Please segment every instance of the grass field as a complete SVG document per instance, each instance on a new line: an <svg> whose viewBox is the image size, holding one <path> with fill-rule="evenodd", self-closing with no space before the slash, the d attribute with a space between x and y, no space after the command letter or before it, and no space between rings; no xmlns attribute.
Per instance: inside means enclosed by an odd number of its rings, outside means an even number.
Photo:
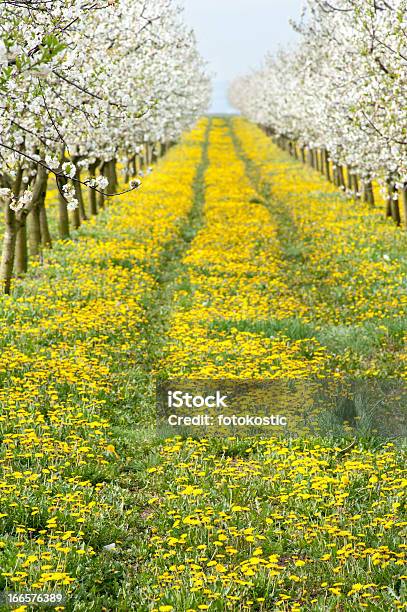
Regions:
<svg viewBox="0 0 407 612"><path fill-rule="evenodd" d="M29 274L16 282L13 295L0 301L0 437L1 590L63 590L67 595L65 610L158 612L212 610L388 611L406 608L405 443L364 435L350 446L351 433L310 439L258 438L160 439L155 428L155 381L171 377L254 380L344 376L407 379L407 287L406 232L383 218L383 211L352 203L316 173L277 149L258 128L239 118L206 118L159 162L140 190L117 199L96 219L84 223L72 241L56 243L42 264L31 264Z"/></svg>

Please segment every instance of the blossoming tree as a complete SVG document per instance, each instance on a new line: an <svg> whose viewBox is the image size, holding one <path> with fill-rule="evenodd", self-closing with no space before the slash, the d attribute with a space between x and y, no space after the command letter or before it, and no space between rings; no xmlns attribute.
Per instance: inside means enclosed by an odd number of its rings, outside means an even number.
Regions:
<svg viewBox="0 0 407 612"><path fill-rule="evenodd" d="M407 94L407 0L307 0L308 10L302 22L296 26L300 39L296 49L267 57L261 69L234 82L230 91L231 101L241 112L273 133L281 144L297 155L299 147L303 159L307 158L339 186L352 192L357 199L363 196L367 202L374 204L372 180L377 178L387 190L387 216L392 216L398 225L401 219L399 203L401 197L407 217L407 108L405 102Z"/></svg>
<svg viewBox="0 0 407 612"><path fill-rule="evenodd" d="M98 208L96 196L99 191L99 205L103 205L104 198L117 192L116 162L119 158L127 163L153 143L176 139L205 109L209 101L210 85L203 62L197 52L194 37L183 24L180 11L171 0L56 0L51 3L44 0L35 1L0 1L0 196L4 203L5 226L0 274L5 292L9 294L14 265L18 274L27 269L27 236L26 223L28 219L31 252L37 256L40 243L51 244L44 201L49 174L54 174L60 192L59 233L61 238L69 238L69 210L76 229L87 216L82 187L89 189L91 214L96 214ZM136 189L141 182L134 175L127 189ZM138 167L129 165L127 176L137 174Z"/></svg>

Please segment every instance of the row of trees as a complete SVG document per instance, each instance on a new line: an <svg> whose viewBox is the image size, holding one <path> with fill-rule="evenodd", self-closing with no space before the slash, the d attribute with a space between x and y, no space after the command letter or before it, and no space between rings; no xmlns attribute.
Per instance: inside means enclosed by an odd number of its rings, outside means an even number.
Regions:
<svg viewBox="0 0 407 612"><path fill-rule="evenodd" d="M231 85L230 96L231 103L250 119L263 126L288 150L322 171L344 189L374 205L372 181L376 179L380 182L387 201L386 216L392 216L397 224L401 223L400 206L404 206L407 217L407 0L308 0L301 23L293 24L299 35L299 41L294 49L281 51L274 56L267 56L260 69L238 79Z"/></svg>
<svg viewBox="0 0 407 612"><path fill-rule="evenodd" d="M197 50L194 35L184 24L181 11L172 0L0 0L0 197L3 204L5 221L0 275L5 293L9 293L13 271L20 275L27 270L27 223L31 255L37 256L41 245L51 245L45 204L48 176L54 175L59 191L59 237L65 239L69 237L71 223L76 229L89 214L95 214L109 196L118 190L117 162L124 166L127 180L132 179L126 189L135 189L140 185L141 164L148 168L152 161L205 111L210 98L210 83L204 63ZM89 211L85 206L84 190L89 193Z"/></svg>

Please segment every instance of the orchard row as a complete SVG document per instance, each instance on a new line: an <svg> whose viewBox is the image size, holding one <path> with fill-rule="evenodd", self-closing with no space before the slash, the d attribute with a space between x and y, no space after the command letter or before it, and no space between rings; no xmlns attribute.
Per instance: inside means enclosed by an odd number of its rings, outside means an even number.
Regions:
<svg viewBox="0 0 407 612"><path fill-rule="evenodd" d="M125 190L139 187L137 159L142 153L148 167L154 146L160 151L170 143L176 141L184 130L189 129L206 108L210 94L210 84L203 61L197 50L194 35L184 24L181 10L170 0L96 0L92 2L72 0L38 1L23 0L19 2L0 2L0 198L5 210L5 230L0 274L5 292L9 294L16 255L16 246L20 240L24 254L27 216L38 217L43 206L48 175L54 174L66 210L60 212L60 237L66 238L69 232L67 210L72 212L74 228L85 215L80 186L91 189L90 208L93 214L97 211L96 192L101 199L117 190L116 162L123 162L130 183Z"/></svg>
<svg viewBox="0 0 407 612"><path fill-rule="evenodd" d="M400 225L407 214L407 110L405 102L407 93L407 53L406 48L407 26L407 0L338 0L331 4L323 0L307 0L307 7L301 23L294 25L300 38L297 45L292 51L281 51L275 56L268 56L260 69L235 81L230 90L231 101L245 116L266 128L283 147L320 170L357 200L362 198L374 206L374 181L379 180L386 203L386 215Z"/></svg>

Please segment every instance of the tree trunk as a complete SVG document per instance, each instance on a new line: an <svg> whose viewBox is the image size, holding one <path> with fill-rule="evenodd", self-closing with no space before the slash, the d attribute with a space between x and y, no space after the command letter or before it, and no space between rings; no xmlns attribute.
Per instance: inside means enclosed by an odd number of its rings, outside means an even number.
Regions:
<svg viewBox="0 0 407 612"><path fill-rule="evenodd" d="M58 189L59 210L58 225L59 238L62 240L66 240L70 238L69 223L69 216L67 208L67 203ZM60 189L67 183L67 179L57 178L57 181Z"/></svg>
<svg viewBox="0 0 407 612"><path fill-rule="evenodd" d="M130 164L132 177L134 177L137 175L136 162L136 158L137 154L133 155L130 161Z"/></svg>
<svg viewBox="0 0 407 612"><path fill-rule="evenodd" d="M158 159L159 155L158 154L158 144L157 142L151 144L151 159L152 163L155 163Z"/></svg>
<svg viewBox="0 0 407 612"><path fill-rule="evenodd" d="M79 208L77 207L72 211L71 216L72 225L74 229L79 229L81 225L81 221Z"/></svg>
<svg viewBox="0 0 407 612"><path fill-rule="evenodd" d="M52 239L51 234L49 228L47 213L45 203L44 201L40 206L39 212L42 246L45 248L52 249Z"/></svg>
<svg viewBox="0 0 407 612"><path fill-rule="evenodd" d="M126 185L127 186L129 182L131 174L131 161L129 157L127 157L126 164L125 172L125 176L124 180Z"/></svg>
<svg viewBox="0 0 407 612"><path fill-rule="evenodd" d="M76 198L78 201L78 209L81 221L84 221L88 219L85 208L82 187L81 183L75 180L73 183ZM77 168L76 177L79 181L81 177L79 169Z"/></svg>
<svg viewBox="0 0 407 612"><path fill-rule="evenodd" d="M340 187L345 188L346 188L345 178L344 174L344 170L342 165L338 165L338 182Z"/></svg>
<svg viewBox="0 0 407 612"><path fill-rule="evenodd" d="M116 192L118 189L119 181L117 171L117 160L118 159L114 158L111 163L112 163L112 173L114 188L113 192Z"/></svg>
<svg viewBox="0 0 407 612"><path fill-rule="evenodd" d="M90 188L89 190L89 194L90 210L91 215L96 215L98 214L97 203L97 193L94 189Z"/></svg>
<svg viewBox="0 0 407 612"><path fill-rule="evenodd" d="M312 149L310 149L309 152L309 159L311 168L315 168L314 154L314 150Z"/></svg>
<svg viewBox="0 0 407 612"><path fill-rule="evenodd" d="M348 164L347 169L347 189L350 193L352 190L352 180L353 172L352 174L352 169Z"/></svg>
<svg viewBox="0 0 407 612"><path fill-rule="evenodd" d="M50 233L47 214L45 201L46 197L48 181L48 173L44 180L41 196L41 199L39 203L39 215L41 235L42 246L51 249L52 247L52 238Z"/></svg>
<svg viewBox="0 0 407 612"><path fill-rule="evenodd" d="M116 163L115 160L110 160L104 164L104 173L107 178L109 182L108 189L108 193L112 193L116 192L117 188L117 176L115 167Z"/></svg>
<svg viewBox="0 0 407 612"><path fill-rule="evenodd" d="M28 268L28 259L27 236L27 231L26 218L23 218L22 222L18 225L18 218L16 218L17 227L17 231L15 253L15 259L14 263L15 273L17 277L21 277L27 272ZM26 187L27 189L28 183Z"/></svg>
<svg viewBox="0 0 407 612"><path fill-rule="evenodd" d="M353 173L352 176L352 184L354 197L355 201L360 200L359 189L359 182L358 177L356 173Z"/></svg>
<svg viewBox="0 0 407 612"><path fill-rule="evenodd" d="M372 207L374 206L375 202L374 198L373 185L371 180L369 180L364 182L364 201Z"/></svg>
<svg viewBox="0 0 407 612"><path fill-rule="evenodd" d="M16 241L16 221L15 212L10 209L8 200L5 204L5 222L3 242L2 257L0 267L0 272L3 288L3 292L8 296L11 292L11 281L13 269Z"/></svg>
<svg viewBox="0 0 407 612"><path fill-rule="evenodd" d="M28 268L28 259L27 238L27 234L26 221L24 220L20 226L17 232L15 252L15 272L17 277L21 277L27 272Z"/></svg>
<svg viewBox="0 0 407 612"><path fill-rule="evenodd" d="M109 176L107 170L107 162L102 162L99 172L101 176L104 176L109 179ZM101 209L100 210L104 208L105 199L103 194L99 192L98 197L98 209Z"/></svg>
<svg viewBox="0 0 407 612"><path fill-rule="evenodd" d="M329 155L327 151L325 151L325 170L327 179L330 181L332 180L331 177L331 171L330 166Z"/></svg>
<svg viewBox="0 0 407 612"><path fill-rule="evenodd" d="M322 159L322 151L321 151L318 149L315 150L315 154L316 170L319 172L323 172Z"/></svg>
<svg viewBox="0 0 407 612"><path fill-rule="evenodd" d="M401 190L401 194L403 206L404 218L404 224L407 230L407 184L406 182Z"/></svg>
<svg viewBox="0 0 407 612"><path fill-rule="evenodd" d="M145 148L144 146L145 152L145 167L147 168L150 164L150 147L149 143L145 143Z"/></svg>
<svg viewBox="0 0 407 612"><path fill-rule="evenodd" d="M387 189L386 210L386 218L387 218L392 216L392 200L394 188L394 186L393 182L391 178L387 178Z"/></svg>
<svg viewBox="0 0 407 612"><path fill-rule="evenodd" d="M2 283L2 289L5 295L10 295L11 291L11 282L13 271L17 233L17 228L16 213L9 207L10 201L5 201L4 216L5 225L4 230L2 254L0 266L0 276ZM23 172L20 166L17 171L17 173L13 190L15 197L19 196L21 188Z"/></svg>
<svg viewBox="0 0 407 612"><path fill-rule="evenodd" d="M45 216L45 202L47 187L48 175L44 168L39 167L37 173L35 184L31 211L28 215L29 242L30 246L30 256L42 258L42 246L45 242L49 246L51 242L47 220L43 218L43 223L41 224L41 214ZM45 235L42 235L41 225L44 226ZM25 215L19 217L23 224ZM41 212L42 207L44 212Z"/></svg>
<svg viewBox="0 0 407 612"><path fill-rule="evenodd" d="M401 219L399 201L398 192L396 187L394 187L394 190L393 194L394 194L391 200L391 209L392 217L397 226L401 226Z"/></svg>
<svg viewBox="0 0 407 612"><path fill-rule="evenodd" d="M90 211L91 215L97 215L98 212L97 207L97 193L94 189L90 188L89 189L89 197ZM89 169L90 171L90 177L91 179L95 179L96 175L96 169L98 165L98 162L95 163L90 165Z"/></svg>
<svg viewBox="0 0 407 612"><path fill-rule="evenodd" d="M320 160L320 172L325 176L328 178L327 176L325 158L326 160L326 152L324 148L322 151L321 149Z"/></svg>
<svg viewBox="0 0 407 612"><path fill-rule="evenodd" d="M28 217L28 231L30 252L30 256L34 259L39 259L41 255L41 231L40 222L39 207L37 204L31 211Z"/></svg>

